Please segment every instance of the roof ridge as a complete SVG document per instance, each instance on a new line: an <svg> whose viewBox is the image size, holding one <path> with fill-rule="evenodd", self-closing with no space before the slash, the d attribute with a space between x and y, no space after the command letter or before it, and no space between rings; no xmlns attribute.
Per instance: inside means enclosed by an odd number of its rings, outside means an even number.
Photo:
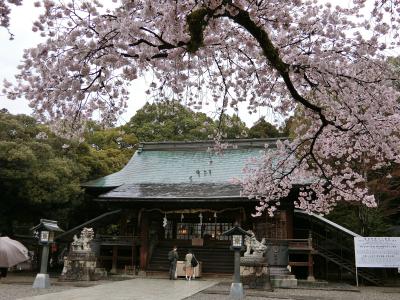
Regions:
<svg viewBox="0 0 400 300"><path fill-rule="evenodd" d="M141 142L139 145L139 153L143 150L195 150L206 149L211 147L215 144L215 140L201 140L197 141L171 141L149 142ZM240 148L264 148L265 144L273 144L280 140L284 140L289 139L286 137L282 137L278 138L266 138L244 139L225 139L220 142L226 143L230 143Z"/></svg>

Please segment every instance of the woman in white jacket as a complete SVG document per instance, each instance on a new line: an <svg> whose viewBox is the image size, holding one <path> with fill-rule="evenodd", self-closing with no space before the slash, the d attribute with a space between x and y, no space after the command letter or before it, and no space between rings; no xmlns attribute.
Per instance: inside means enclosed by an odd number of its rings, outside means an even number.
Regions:
<svg viewBox="0 0 400 300"><path fill-rule="evenodd" d="M185 278L190 281L193 276L193 268L192 264L193 254L190 249L185 257Z"/></svg>

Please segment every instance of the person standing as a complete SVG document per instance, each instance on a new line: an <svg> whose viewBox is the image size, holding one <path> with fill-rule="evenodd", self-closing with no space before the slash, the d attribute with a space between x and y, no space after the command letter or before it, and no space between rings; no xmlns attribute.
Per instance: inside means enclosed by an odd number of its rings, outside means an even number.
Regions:
<svg viewBox="0 0 400 300"><path fill-rule="evenodd" d="M0 280L3 276L4 278L7 277L8 268L6 267L0 267Z"/></svg>
<svg viewBox="0 0 400 300"><path fill-rule="evenodd" d="M191 250L189 250L185 257L185 278L190 281L193 276L193 268L192 264L193 254Z"/></svg>
<svg viewBox="0 0 400 300"><path fill-rule="evenodd" d="M176 271L176 267L178 258L179 258L177 250L177 246L174 246L172 250L168 253L168 259L170 264L169 273L170 280L172 280L176 279L175 275Z"/></svg>

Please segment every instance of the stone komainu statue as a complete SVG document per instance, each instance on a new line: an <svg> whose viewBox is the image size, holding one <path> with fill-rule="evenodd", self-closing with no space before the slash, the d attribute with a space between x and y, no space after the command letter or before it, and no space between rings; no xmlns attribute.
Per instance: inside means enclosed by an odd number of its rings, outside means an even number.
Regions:
<svg viewBox="0 0 400 300"><path fill-rule="evenodd" d="M268 290L272 291L272 287L270 282L268 266L266 258L264 255L267 249L266 242L264 238L259 242L256 238L254 233L251 230L247 231L250 235L245 237L245 241L246 251L243 257L240 258L240 273L243 284L249 286L249 288L259 288Z"/></svg>
<svg viewBox="0 0 400 300"><path fill-rule="evenodd" d="M254 233L250 230L246 231L252 236L246 236L245 239L246 251L244 254L245 258L246 256L263 257L264 254L267 248L265 238L263 238L260 243L256 238Z"/></svg>
<svg viewBox="0 0 400 300"><path fill-rule="evenodd" d="M94 237L94 232L92 228L83 228L79 238L75 235L71 244L71 250L64 258L64 267L60 276L59 280L64 281L84 281L104 279L107 277L107 272L103 269L97 267L97 259L96 254L92 251L91 246L91 242Z"/></svg>
<svg viewBox="0 0 400 300"><path fill-rule="evenodd" d="M91 248L90 243L93 239L94 235L94 232L92 228L86 228L85 226L81 232L79 239L76 235L74 235L72 245L71 243L72 249L72 251L91 251Z"/></svg>

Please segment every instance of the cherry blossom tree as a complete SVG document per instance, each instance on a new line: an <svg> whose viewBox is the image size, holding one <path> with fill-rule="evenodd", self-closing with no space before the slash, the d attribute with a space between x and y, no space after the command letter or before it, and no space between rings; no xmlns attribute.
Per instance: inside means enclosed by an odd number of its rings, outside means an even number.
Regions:
<svg viewBox="0 0 400 300"><path fill-rule="evenodd" d="M251 113L263 105L286 117L296 108L305 122L296 129L297 137L292 140L279 142L275 151L266 150L262 158L247 167L248 176L243 182L243 195L260 200L257 215L266 210L272 214L282 198L297 184L302 184L296 205L305 210L323 213L329 212L339 201L359 202L371 207L377 205L366 185L366 174L360 166L368 165L377 169L399 160L399 94L392 83L400 78L387 61L385 49L393 49L399 45L398 33L400 20L398 1L381 0L377 1L354 0L342 7L310 0L145 0L115 0L112 8L102 6L107 1L62 1L42 0L44 12L33 26L33 30L48 38L46 42L25 52L15 86L5 81L5 90L11 99L25 97L41 120L61 120L64 128L74 132L79 131L80 122L100 112L104 122L113 122L135 96L128 93L129 84L139 76L151 73L154 77L148 92L162 98L179 99L184 103L195 108L216 102L223 112L227 107L237 108L239 103L246 103Z"/></svg>
<svg viewBox="0 0 400 300"><path fill-rule="evenodd" d="M22 5L22 0L0 0L0 27L4 27L7 31L8 30L10 37L12 40L14 35L10 32L9 27L9 23L10 19L9 16L11 12L11 7L10 9L11 4L16 5Z"/></svg>

